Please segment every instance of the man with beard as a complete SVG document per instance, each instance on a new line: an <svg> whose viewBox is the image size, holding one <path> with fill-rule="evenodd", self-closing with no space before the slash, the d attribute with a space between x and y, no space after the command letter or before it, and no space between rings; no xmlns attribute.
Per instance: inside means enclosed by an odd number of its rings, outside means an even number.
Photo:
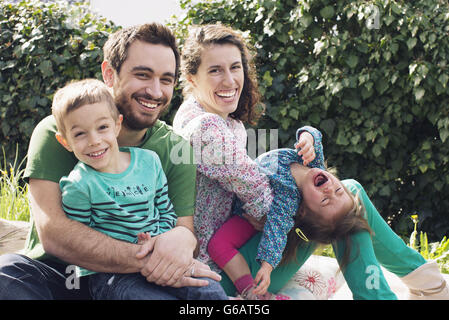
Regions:
<svg viewBox="0 0 449 320"><path fill-rule="evenodd" d="M111 273L141 273L149 281L158 285L178 287L207 285L208 281L197 277L203 277L220 280L219 276L203 264L193 259L193 253L197 244L193 231L193 219L195 195L196 166L192 161L175 165L170 158L172 149L191 151L189 143L173 133L171 128L159 120L160 115L168 106L171 100L179 69L179 55L174 37L169 29L159 24L154 23L124 29L112 34L104 45L104 61L101 66L104 81L112 90L117 107L124 118L123 125L118 138L119 145L139 147L156 151L168 180L168 193L178 217L177 226L171 230L153 238L142 245L124 242L109 237L67 217L61 207L60 178L70 172L77 162L75 156L60 146L55 137L56 128L55 119L51 116L44 119L36 126L30 141L25 177L29 180L29 192L33 221L31 231L26 244L25 255L12 254L0 256L0 299L77 299L90 298L83 281L88 281L88 277L76 278L72 265L77 265L93 271Z"/></svg>

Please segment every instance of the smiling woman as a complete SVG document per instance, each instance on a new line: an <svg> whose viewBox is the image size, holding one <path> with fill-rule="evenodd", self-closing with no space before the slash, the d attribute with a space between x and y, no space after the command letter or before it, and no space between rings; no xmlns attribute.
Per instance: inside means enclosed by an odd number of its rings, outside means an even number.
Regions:
<svg viewBox="0 0 449 320"><path fill-rule="evenodd" d="M198 69L197 73L193 75L187 75L187 79L192 86L198 101L204 108L208 112L216 114L220 116L224 119L230 114L237 110L238 105L244 82L244 75L241 54L238 48L231 44L211 44L203 53L201 58L202 62Z"/></svg>

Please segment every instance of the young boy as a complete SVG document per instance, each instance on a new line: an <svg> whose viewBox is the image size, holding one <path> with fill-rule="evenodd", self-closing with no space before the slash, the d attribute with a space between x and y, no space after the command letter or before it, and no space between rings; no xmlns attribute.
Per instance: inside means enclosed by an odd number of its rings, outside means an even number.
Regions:
<svg viewBox="0 0 449 320"><path fill-rule="evenodd" d="M177 218L168 196L167 181L157 154L153 151L136 148L119 148L117 139L121 126L122 118L106 85L98 80L88 79L71 83L56 92L53 101L52 112L56 120L58 131L55 137L67 150L74 153L79 162L67 177L63 177L60 181L63 208L68 217L88 225L98 231L120 240L131 242L145 241L171 229L176 225ZM183 288L161 287L149 282L139 273L129 274L106 274L98 273L82 268L77 268L79 276L90 275L89 285L94 298L101 299L106 283L120 293L120 298L135 299L163 298L160 291L167 292L165 299L217 299L224 298L220 291L207 289L211 285L204 287L187 287ZM157 295L153 295L154 290L158 291Z"/></svg>

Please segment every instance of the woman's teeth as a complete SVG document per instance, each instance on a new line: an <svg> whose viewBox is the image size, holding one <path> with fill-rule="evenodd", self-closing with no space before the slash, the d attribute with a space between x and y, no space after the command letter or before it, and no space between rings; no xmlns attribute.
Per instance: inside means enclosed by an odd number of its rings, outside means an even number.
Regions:
<svg viewBox="0 0 449 320"><path fill-rule="evenodd" d="M216 94L220 97L222 97L226 98L233 97L235 95L236 91L237 90L232 90L234 91L220 92Z"/></svg>

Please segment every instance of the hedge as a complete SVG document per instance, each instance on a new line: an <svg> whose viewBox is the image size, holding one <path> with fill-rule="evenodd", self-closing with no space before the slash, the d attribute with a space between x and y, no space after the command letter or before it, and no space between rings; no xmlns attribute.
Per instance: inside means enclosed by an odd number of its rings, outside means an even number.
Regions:
<svg viewBox="0 0 449 320"><path fill-rule="evenodd" d="M19 159L23 158L26 154L30 136L36 124L44 117L51 113L51 102L55 90L65 85L68 81L90 77L101 79L102 47L110 32L117 28L113 23L91 13L87 4L79 3L72 4L54 3L43 3L39 1L24 1L12 4L1 1L0 6L0 140L7 157L11 161L15 154L16 144L19 149Z"/></svg>
<svg viewBox="0 0 449 320"><path fill-rule="evenodd" d="M355 178L362 183L380 212L391 224L396 231L405 235L410 233L413 223L408 216L418 212L421 228L437 239L449 234L449 76L449 6L446 1L427 0L407 1L380 0L376 1L318 0L301 1L291 0L228 0L195 4L188 0L182 0L182 6L188 11L176 28L181 36L189 25L219 22L230 25L246 34L258 50L257 60L261 89L265 99L266 114L258 126L262 128L279 128L280 146L292 146L295 129L301 125L310 124L320 129L324 135L324 151L329 165L337 168L341 178Z"/></svg>
<svg viewBox="0 0 449 320"><path fill-rule="evenodd" d="M242 31L256 47L260 87L266 107L266 114L258 124L258 128L279 129L279 146L292 146L295 129L305 124L313 125L323 131L325 152L329 166L337 167L341 178L355 178L362 183L381 213L399 234L409 234L413 225L408 215L418 213L420 217L419 228L438 240L449 231L449 72L448 68L449 46L449 4L440 0L394 1L390 0L363 1L297 0L241 0L207 1L195 4L188 0L182 0L181 4L188 13L172 25L179 36L184 35L190 25L220 21ZM91 13L85 4L65 5L23 1L15 4L0 3L0 141L8 156L13 156L18 143L21 157L25 155L31 133L35 125L50 112L52 94L69 80L90 77L100 78L101 49L109 33L118 28L113 23ZM178 86L169 113L162 118L170 123L182 99Z"/></svg>

